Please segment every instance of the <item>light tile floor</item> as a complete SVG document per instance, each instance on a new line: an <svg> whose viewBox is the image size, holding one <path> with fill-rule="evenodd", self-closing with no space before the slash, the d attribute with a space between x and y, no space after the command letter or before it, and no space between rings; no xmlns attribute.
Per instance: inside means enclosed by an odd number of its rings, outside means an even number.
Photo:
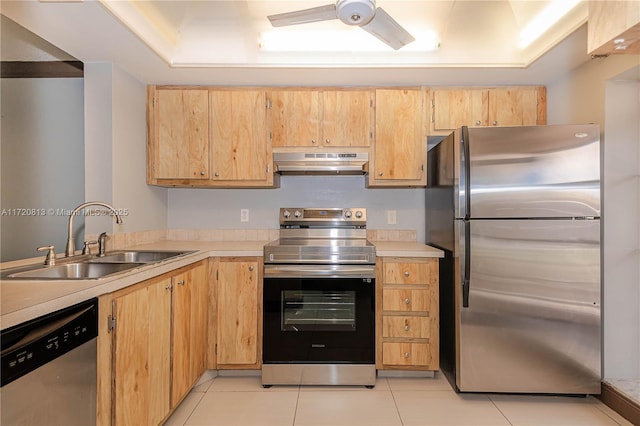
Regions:
<svg viewBox="0 0 640 426"><path fill-rule="evenodd" d="M542 425L546 426L593 425L632 425L595 398L480 394L456 394L440 373L434 378L378 378L374 390L360 387L274 386L268 389L262 388L260 376L233 377L220 375L199 385L189 394L167 422L167 426L217 425L222 426L373 426L463 425L468 426L491 425Z"/></svg>

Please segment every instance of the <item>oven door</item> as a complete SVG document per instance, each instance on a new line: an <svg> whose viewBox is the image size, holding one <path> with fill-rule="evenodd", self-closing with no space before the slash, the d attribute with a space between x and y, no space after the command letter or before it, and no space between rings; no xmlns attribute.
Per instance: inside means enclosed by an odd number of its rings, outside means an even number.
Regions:
<svg viewBox="0 0 640 426"><path fill-rule="evenodd" d="M299 277L264 277L263 363L268 364L301 363L368 364L375 364L375 279L358 277Z"/></svg>

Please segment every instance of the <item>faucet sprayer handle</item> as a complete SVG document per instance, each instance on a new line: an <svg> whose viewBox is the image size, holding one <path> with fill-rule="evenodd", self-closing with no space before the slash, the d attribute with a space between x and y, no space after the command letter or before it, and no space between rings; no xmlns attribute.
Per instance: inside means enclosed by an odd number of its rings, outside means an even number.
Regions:
<svg viewBox="0 0 640 426"><path fill-rule="evenodd" d="M47 246L42 246L37 248L37 251L42 252L47 251L47 252L44 263L47 266L51 266L55 265L55 249L54 245L49 245Z"/></svg>
<svg viewBox="0 0 640 426"><path fill-rule="evenodd" d="M106 232L104 232L99 235L98 240L99 249L98 250L98 256L101 257L105 256L106 250L106 238L110 238Z"/></svg>

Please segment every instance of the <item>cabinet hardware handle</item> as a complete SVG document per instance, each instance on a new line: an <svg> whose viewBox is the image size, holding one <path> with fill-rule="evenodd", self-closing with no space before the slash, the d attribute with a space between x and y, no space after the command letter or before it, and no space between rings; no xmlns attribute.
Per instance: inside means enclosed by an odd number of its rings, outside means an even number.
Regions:
<svg viewBox="0 0 640 426"><path fill-rule="evenodd" d="M200 171L200 175L203 176L205 175L205 172L204 171Z"/></svg>
<svg viewBox="0 0 640 426"><path fill-rule="evenodd" d="M312 139L311 142L312 144L316 144L316 140L314 139Z"/></svg>
<svg viewBox="0 0 640 426"><path fill-rule="evenodd" d="M185 282L186 281L182 280L180 282L179 280L177 284L181 286L184 286Z"/></svg>
<svg viewBox="0 0 640 426"><path fill-rule="evenodd" d="M219 177L219 172L215 172L214 175L215 177Z"/></svg>
<svg viewBox="0 0 640 426"><path fill-rule="evenodd" d="M404 302L407 306L408 305L410 304L410 300L409 298L405 298Z"/></svg>
<svg viewBox="0 0 640 426"><path fill-rule="evenodd" d="M404 274L405 277L409 277L410 275L409 271L405 271Z"/></svg>
<svg viewBox="0 0 640 426"><path fill-rule="evenodd" d="M330 144L330 139L327 138L325 141L326 144Z"/></svg>
<svg viewBox="0 0 640 426"><path fill-rule="evenodd" d="M378 174L379 176L383 176L383 172L379 172Z"/></svg>
<svg viewBox="0 0 640 426"><path fill-rule="evenodd" d="M498 124L497 121L493 121L493 125L496 126Z"/></svg>
<svg viewBox="0 0 640 426"><path fill-rule="evenodd" d="M481 123L481 122L482 121L478 120L474 123L479 126Z"/></svg>
<svg viewBox="0 0 640 426"><path fill-rule="evenodd" d="M404 329L405 331L409 331L410 330L410 326L409 325L405 325Z"/></svg>
<svg viewBox="0 0 640 426"><path fill-rule="evenodd" d="M405 352L404 354L404 358L407 359L409 359L410 355L408 352Z"/></svg>
<svg viewBox="0 0 640 426"><path fill-rule="evenodd" d="M172 290L173 286L174 285L170 284L166 286L165 289L168 290Z"/></svg>
<svg viewBox="0 0 640 426"><path fill-rule="evenodd" d="M254 270L254 266L249 266L249 271L253 271Z"/></svg>

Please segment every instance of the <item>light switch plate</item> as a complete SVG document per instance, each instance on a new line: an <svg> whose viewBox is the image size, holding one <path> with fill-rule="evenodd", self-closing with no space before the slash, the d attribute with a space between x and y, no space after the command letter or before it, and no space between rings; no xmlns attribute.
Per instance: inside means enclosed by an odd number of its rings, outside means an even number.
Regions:
<svg viewBox="0 0 640 426"><path fill-rule="evenodd" d="M240 220L242 222L249 222L249 209L241 209Z"/></svg>

